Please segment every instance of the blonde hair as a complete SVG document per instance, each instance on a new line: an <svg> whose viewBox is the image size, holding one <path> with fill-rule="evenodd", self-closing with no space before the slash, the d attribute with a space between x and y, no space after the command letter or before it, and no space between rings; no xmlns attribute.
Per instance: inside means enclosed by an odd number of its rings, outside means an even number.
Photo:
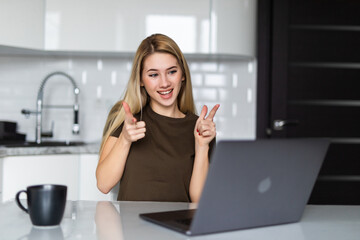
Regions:
<svg viewBox="0 0 360 240"><path fill-rule="evenodd" d="M184 113L188 112L192 113L196 113L196 109L194 104L192 92L192 87L190 73L185 57L176 43L172 39L165 35L161 34L153 34L142 41L138 48L133 61L132 69L130 78L128 82L127 88L123 99L115 103L115 104L111 109L109 113L104 127L102 140L100 148L100 155L101 153L105 142L108 138L124 121L125 117L125 113L122 106L122 102L125 101L129 106L133 114L140 112L142 108L146 105L149 99L145 88L141 87L141 76L145 59L150 55L156 52L172 54L175 57L182 71L184 79L182 86L177 98L179 110Z"/></svg>

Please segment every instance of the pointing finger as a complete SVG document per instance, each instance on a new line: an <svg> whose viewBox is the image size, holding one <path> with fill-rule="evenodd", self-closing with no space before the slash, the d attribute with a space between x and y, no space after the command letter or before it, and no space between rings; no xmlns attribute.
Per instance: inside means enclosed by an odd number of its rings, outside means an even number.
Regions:
<svg viewBox="0 0 360 240"><path fill-rule="evenodd" d="M131 112L129 105L124 101L122 103L125 113L125 121L130 124L132 124L136 122L136 120Z"/></svg>
<svg viewBox="0 0 360 240"><path fill-rule="evenodd" d="M207 118L205 118L212 121L217 111L220 106L220 104L216 104L212 109L209 114Z"/></svg>

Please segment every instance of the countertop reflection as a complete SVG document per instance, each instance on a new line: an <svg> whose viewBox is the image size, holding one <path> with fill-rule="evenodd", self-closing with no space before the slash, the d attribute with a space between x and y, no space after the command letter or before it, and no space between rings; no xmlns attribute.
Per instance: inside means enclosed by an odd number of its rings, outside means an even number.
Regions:
<svg viewBox="0 0 360 240"><path fill-rule="evenodd" d="M100 239L106 240L115 239L122 240L124 239L122 222L121 220L120 211L115 207L119 207L119 203L115 206L112 202L105 201L97 202L96 209L95 218L97 237Z"/></svg>
<svg viewBox="0 0 360 240"><path fill-rule="evenodd" d="M14 201L0 204L0 239L4 240L11 239L19 240L22 239L35 239L39 240L46 239L58 240L67 239L84 239L88 240L95 239L103 240L152 239L193 239L187 236L140 219L139 214L141 213L176 210L197 208L195 204L187 203L152 202L117 202L95 201L67 201L66 207L63 219L59 226L50 228L39 228L32 226L29 216L19 208ZM325 239L357 239L360 235L360 206L312 206L310 205L306 207L302 220L297 223L228 232L193 237L196 239L275 239L279 240L284 239L300 240L308 239L312 240Z"/></svg>
<svg viewBox="0 0 360 240"><path fill-rule="evenodd" d="M50 227L37 227L33 226L28 234L17 239L20 240L24 239L31 240L50 240L48 239L55 240L64 240L64 237L62 229L60 226Z"/></svg>

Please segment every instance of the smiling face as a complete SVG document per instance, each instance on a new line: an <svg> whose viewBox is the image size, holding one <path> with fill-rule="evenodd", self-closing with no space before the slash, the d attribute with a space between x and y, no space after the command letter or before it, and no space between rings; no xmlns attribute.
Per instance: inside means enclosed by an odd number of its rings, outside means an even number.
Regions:
<svg viewBox="0 0 360 240"><path fill-rule="evenodd" d="M184 79L183 74L179 65L176 58L172 55L167 53L161 53L155 52L147 57L144 62L143 67L141 78L141 86L144 86L147 92L150 97L150 105L154 111L162 115L174 117L182 116L177 104L177 98L179 93L181 89L182 82Z"/></svg>

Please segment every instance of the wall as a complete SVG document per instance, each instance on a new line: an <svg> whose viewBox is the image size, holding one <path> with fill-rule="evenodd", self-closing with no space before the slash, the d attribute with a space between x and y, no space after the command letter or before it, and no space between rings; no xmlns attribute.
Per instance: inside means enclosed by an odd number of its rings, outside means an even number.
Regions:
<svg viewBox="0 0 360 240"><path fill-rule="evenodd" d="M72 135L73 110L68 109L48 109L44 111L43 131L50 130L52 121L54 124L54 137L50 140L81 140L89 142L101 141L102 129L111 106L121 97L126 86L130 72L132 59L124 57L105 57L101 58L91 57L37 56L0 56L0 120L18 121L18 132L27 133L27 140L31 141L35 139L35 116L31 115L28 119L20 113L22 109L36 110L36 97L39 86L43 78L48 74L54 71L63 71L73 76L80 89L80 135ZM192 75L194 95L198 112L200 111L203 104L207 104L211 108L217 103L221 104L215 119L218 132L218 139L255 139L256 99L256 61L227 59L219 60L197 60L193 58L188 60ZM45 87L44 104L59 104L64 105L73 103L73 94L70 82L61 76L48 80Z"/></svg>

